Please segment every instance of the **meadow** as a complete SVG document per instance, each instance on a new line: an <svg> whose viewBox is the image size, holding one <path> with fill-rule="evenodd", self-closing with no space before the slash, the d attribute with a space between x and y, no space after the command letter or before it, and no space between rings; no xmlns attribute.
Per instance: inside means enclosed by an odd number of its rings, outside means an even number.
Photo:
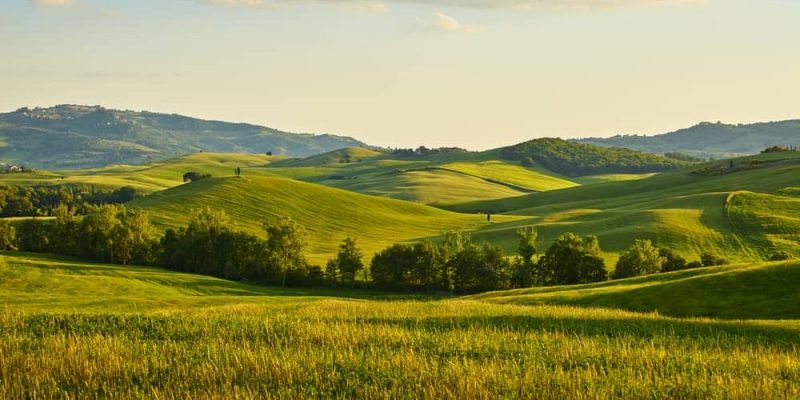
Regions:
<svg viewBox="0 0 800 400"><path fill-rule="evenodd" d="M619 309L540 304L536 305L498 304L479 298L430 298L367 292L279 289L244 285L215 279L154 269L90 264L64 258L7 252L3 257L0 295L0 397L83 398L106 397L159 398L499 398L791 398L800 396L800 350L796 344L800 326L796 321L741 319L677 318L654 313L639 313Z"/></svg>

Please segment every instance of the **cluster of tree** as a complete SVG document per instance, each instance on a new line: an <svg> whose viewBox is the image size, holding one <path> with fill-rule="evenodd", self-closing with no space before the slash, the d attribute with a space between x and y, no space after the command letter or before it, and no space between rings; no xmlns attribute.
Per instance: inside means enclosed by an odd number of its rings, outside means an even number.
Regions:
<svg viewBox="0 0 800 400"><path fill-rule="evenodd" d="M687 262L688 261L670 249L655 247L650 240L636 240L632 247L622 254L617 263L613 276L614 279L620 279L632 277L649 275L657 273L678 271L703 267L723 265L728 264L728 260L707 252L702 254L699 261Z"/></svg>
<svg viewBox="0 0 800 400"><path fill-rule="evenodd" d="M416 149L410 148L401 148L393 149L391 153L392 155L403 156L422 156L440 154L467 153L468 151L462 148L454 147L428 148L424 146L421 146Z"/></svg>
<svg viewBox="0 0 800 400"><path fill-rule="evenodd" d="M518 231L519 246L517 256L510 260L499 247L483 242L474 242L467 236L457 233L446 234L442 243L424 242L413 244L396 244L376 254L371 263L372 283L380 288L422 290L427 291L436 290L465 293L536 286L588 283L606 280L608 275L601 253L598 240L594 237L582 237L569 233L558 238L540 259L536 260L538 233L530 227Z"/></svg>
<svg viewBox="0 0 800 400"><path fill-rule="evenodd" d="M799 147L795 146L781 145L776 145L767 148L761 152L763 154L779 152L797 152Z"/></svg>
<svg viewBox="0 0 800 400"><path fill-rule="evenodd" d="M8 185L0 185L0 217L39 216L52 216L57 208L64 206L81 214L85 213L89 206L103 204L124 204L136 198L136 190L131 187L125 187L110 191L97 191L92 187L52 186L42 186L28 187Z"/></svg>
<svg viewBox="0 0 800 400"><path fill-rule="evenodd" d="M554 138L542 138L533 140L502 149L501 157L510 160L519 161L526 166L540 165L552 171L569 176L576 176L611 173L646 173L666 171L684 166L687 162L623 148L607 148Z"/></svg>
<svg viewBox="0 0 800 400"><path fill-rule="evenodd" d="M87 214L79 219L75 213L64 205L59 206L54 212L55 220L28 219L22 222L17 231L12 227L7 225L0 229L0 236L7 238L15 238L15 241L0 239L0 244L11 243L7 248L18 248L24 251L53 253L74 256L105 263L154 265L158 252L158 242L155 238L156 231L151 224L146 213L127 209L123 205L111 204L96 206L87 206Z"/></svg>

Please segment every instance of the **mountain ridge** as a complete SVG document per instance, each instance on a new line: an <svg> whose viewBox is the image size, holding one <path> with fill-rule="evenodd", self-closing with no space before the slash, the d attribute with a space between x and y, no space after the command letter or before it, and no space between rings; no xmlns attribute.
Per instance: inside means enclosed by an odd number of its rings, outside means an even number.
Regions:
<svg viewBox="0 0 800 400"><path fill-rule="evenodd" d="M771 146L800 146L800 119L791 119L778 121L760 122L745 124L728 124L720 122L702 122L690 127L655 135L618 135L606 138L594 137L576 139L572 141L607 147L618 147L659 154L675 152L697 157L712 159L730 158L756 154Z"/></svg>
<svg viewBox="0 0 800 400"><path fill-rule="evenodd" d="M71 169L102 166L114 164L142 164L197 152L215 152L269 153L299 156L308 156L348 147L370 147L365 143L350 137L327 134L293 133L254 124L207 120L180 115L153 112L109 109L101 106L58 105L45 108L21 108L9 113L0 113L0 160L10 163L23 164L34 168Z"/></svg>

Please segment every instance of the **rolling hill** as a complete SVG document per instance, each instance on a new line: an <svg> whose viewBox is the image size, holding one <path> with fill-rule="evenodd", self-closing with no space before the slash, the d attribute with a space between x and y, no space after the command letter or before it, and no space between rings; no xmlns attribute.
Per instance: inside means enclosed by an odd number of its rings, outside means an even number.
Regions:
<svg viewBox="0 0 800 400"><path fill-rule="evenodd" d="M609 138L589 138L577 140L578 142L610 147L622 147L651 153L662 154L669 152L677 152L698 157L718 159L757 154L766 148L777 145L796 146L800 145L800 120L790 120L772 122L748 124L701 123L692 127L663 134L650 136L638 135L620 135Z"/></svg>
<svg viewBox="0 0 800 400"><path fill-rule="evenodd" d="M486 225L486 217L479 215L459 214L416 203L372 196L284 178L251 176L239 178L209 178L156 193L129 203L129 207L147 210L155 224L164 228L175 228L186 225L191 210L207 207L225 211L239 228L261 235L263 223L273 222L282 217L290 217L307 229L310 243L309 256L313 262L323 263L332 256L343 239L348 236L356 237L366 257L393 243L435 236L450 230L472 230ZM500 217L499 221L513 221L516 217Z"/></svg>
<svg viewBox="0 0 800 400"><path fill-rule="evenodd" d="M294 134L256 125L203 120L178 115L105 109L99 106L62 105L49 108L22 109L0 115L0 161L44 169L69 169L105 166L115 164L142 164L202 151L228 153L257 153L288 154L296 156L308 156L342 148L365 146L365 144L352 138L330 135Z"/></svg>
<svg viewBox="0 0 800 400"><path fill-rule="evenodd" d="M625 250L636 239L651 239L658 245L672 248L686 257L696 259L703 251L720 254L734 261L760 261L779 251L785 251L798 256L798 238L793 234L800 209L796 199L785 195L787 188L796 187L800 181L800 152L786 152L742 158L730 161L706 163L640 180L592 184L559 190L525 195L512 198L468 203L445 207L450 210L464 212L499 212L514 215L528 215L529 219L484 228L475 235L480 238L504 244L509 251L516 245L515 230L521 225L536 225L545 246L562 233L570 231L586 235L597 235L610 263L614 262L618 253ZM759 193L750 195L735 194L743 190Z"/></svg>

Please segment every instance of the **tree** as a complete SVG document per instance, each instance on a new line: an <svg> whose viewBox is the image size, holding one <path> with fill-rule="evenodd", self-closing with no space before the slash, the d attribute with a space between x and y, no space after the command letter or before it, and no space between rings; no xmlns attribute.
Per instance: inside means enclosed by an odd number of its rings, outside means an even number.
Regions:
<svg viewBox="0 0 800 400"><path fill-rule="evenodd" d="M357 272L363 269L364 265L362 260L363 256L362 252L358 249L356 240L353 238L348 236L340 246L340 249L335 260L335 268L341 273L341 277L344 282L354 285Z"/></svg>
<svg viewBox="0 0 800 400"><path fill-rule="evenodd" d="M290 219L284 218L274 225L265 224L264 228L267 237L266 242L272 264L276 271L280 271L281 275L281 285L286 286L287 277L298 270L305 269L307 264L304 254L304 249L306 245L306 234L304 228Z"/></svg>
<svg viewBox="0 0 800 400"><path fill-rule="evenodd" d="M538 233L533 227L526 227L518 230L517 235L519 241L518 248L518 257L514 264L514 269L512 275L512 285L517 288L534 286L539 281L537 264L533 259L538 251L537 247Z"/></svg>
<svg viewBox="0 0 800 400"><path fill-rule="evenodd" d="M614 279L618 279L654 274L661 271L666 259L660 255L659 249L652 245L652 242L648 240L636 240L634 244L629 250L622 254L618 261L613 275Z"/></svg>
<svg viewBox="0 0 800 400"><path fill-rule="evenodd" d="M450 260L454 274L453 291L460 293L469 293L508 288L508 263L499 247L484 243L476 244L470 243L457 253L454 258Z"/></svg>
<svg viewBox="0 0 800 400"><path fill-rule="evenodd" d="M16 241L16 229L12 226L5 220L0 220L0 250L17 250Z"/></svg>
<svg viewBox="0 0 800 400"><path fill-rule="evenodd" d="M593 236L583 238L573 233L565 233L555 241L539 261L539 267L542 285L579 284L596 282L608 280L608 275L597 238Z"/></svg>
<svg viewBox="0 0 800 400"><path fill-rule="evenodd" d="M670 249L665 248L661 248L659 251L659 255L665 259L664 264L663 262L661 272L669 272L683 270L687 269L687 260L680 256Z"/></svg>
<svg viewBox="0 0 800 400"><path fill-rule="evenodd" d="M45 252L49 250L50 243L49 232L46 222L34 218L26 220L20 225L17 233L19 246L21 250L31 252Z"/></svg>

